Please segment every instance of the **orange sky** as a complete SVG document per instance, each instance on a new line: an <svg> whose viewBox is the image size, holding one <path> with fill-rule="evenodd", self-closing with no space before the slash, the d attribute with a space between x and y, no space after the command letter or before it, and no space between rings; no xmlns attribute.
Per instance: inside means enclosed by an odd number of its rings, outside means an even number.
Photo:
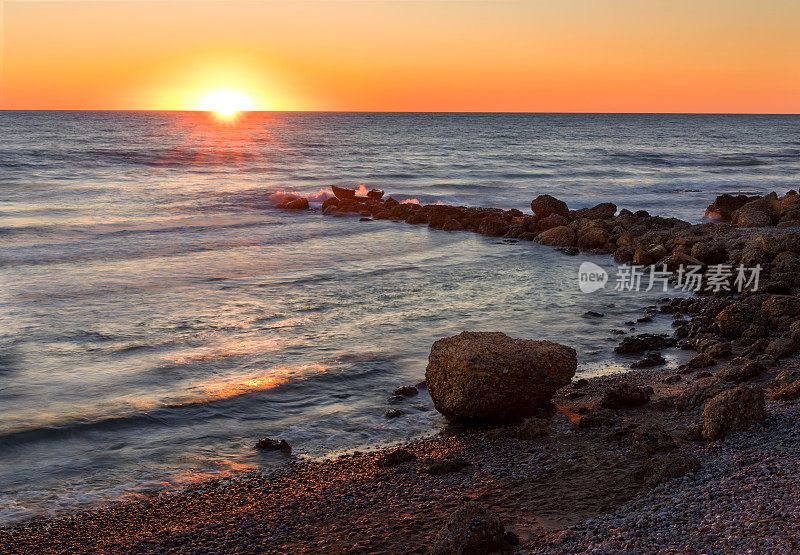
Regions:
<svg viewBox="0 0 800 555"><path fill-rule="evenodd" d="M260 109L296 110L666 112L800 112L800 0L666 0L533 0L512 2L322 1L45 2L4 1L2 48L2 109L193 109L199 96L210 89L232 88L252 96Z"/></svg>

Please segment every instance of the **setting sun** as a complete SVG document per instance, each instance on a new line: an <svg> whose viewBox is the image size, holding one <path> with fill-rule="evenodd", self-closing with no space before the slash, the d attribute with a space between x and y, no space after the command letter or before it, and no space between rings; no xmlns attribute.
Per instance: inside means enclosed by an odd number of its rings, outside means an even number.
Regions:
<svg viewBox="0 0 800 555"><path fill-rule="evenodd" d="M218 89L206 93L199 98L198 107L199 110L213 112L220 116L228 118L233 116L242 111L250 111L255 109L255 103L253 99L246 95L237 91L228 89Z"/></svg>

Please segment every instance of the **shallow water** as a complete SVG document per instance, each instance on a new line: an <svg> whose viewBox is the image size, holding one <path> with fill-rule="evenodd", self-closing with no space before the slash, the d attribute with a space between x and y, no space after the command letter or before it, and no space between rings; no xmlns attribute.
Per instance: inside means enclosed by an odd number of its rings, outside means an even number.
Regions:
<svg viewBox="0 0 800 555"><path fill-rule="evenodd" d="M424 393L404 404L405 416L388 422L383 416L392 388L421 380L432 341L465 330L500 330L516 337L551 339L578 349L581 375L623 370L629 361L614 358L610 330L636 317L663 292L579 294L576 268L587 259L613 269L606 257L566 257L546 247L388 222L368 222L276 211L271 206L279 193L294 190L319 201L331 184L378 186L399 199L525 209L534 196L548 191L578 208L609 199L629 208L698 221L706 205L720 192L762 192L794 188L800 164L800 118L791 116L679 116L368 114L255 114L234 126L224 126L201 114L175 113L0 113L0 382L0 521L71 508L212 474L280 464L282 456L257 453L251 448L258 436L286 437L300 455L318 456L426 434L444 425ZM660 319L638 331L666 330L668 319ZM583 316L588 309L605 313L604 319Z"/></svg>

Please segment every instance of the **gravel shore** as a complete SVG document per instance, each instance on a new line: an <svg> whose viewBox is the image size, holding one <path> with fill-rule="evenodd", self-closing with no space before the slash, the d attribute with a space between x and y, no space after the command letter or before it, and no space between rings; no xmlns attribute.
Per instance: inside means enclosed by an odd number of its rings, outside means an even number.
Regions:
<svg viewBox="0 0 800 555"><path fill-rule="evenodd" d="M694 381L689 377L681 383L664 383L675 371L661 368L600 377L562 389L554 400L558 410L550 422L549 436L522 440L514 426L473 430L446 429L437 435L405 446L417 458L387 468L377 464L391 449L351 454L322 462L289 458L285 467L271 474L253 473L229 479L214 480L179 490L61 518L40 519L0 529L0 551L11 553L328 553L426 553L452 512L471 499L490 507L520 542L514 547L519 553L608 552L787 552L797 549L800 517L798 447L800 407L797 402L768 402L768 418L722 440L710 444L686 439L688 431L701 417L697 410L678 412L669 403ZM633 425L657 425L676 439L678 452L692 453L700 459L701 470L651 488L641 473L641 461L629 455L626 441ZM619 382L653 387L652 401L638 408L614 411L613 423L588 429L575 425L587 408L596 406L605 390ZM429 473L434 462L463 460L441 474ZM778 368L760 378L768 380Z"/></svg>

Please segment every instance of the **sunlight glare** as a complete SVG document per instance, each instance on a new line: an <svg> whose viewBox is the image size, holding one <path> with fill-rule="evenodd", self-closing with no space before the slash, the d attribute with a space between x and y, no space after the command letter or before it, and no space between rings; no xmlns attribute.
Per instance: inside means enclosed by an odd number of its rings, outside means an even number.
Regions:
<svg viewBox="0 0 800 555"><path fill-rule="evenodd" d="M198 105L198 110L213 112L219 116L225 118L230 118L243 111L250 111L255 109L255 103L253 99L243 93L229 89L218 89L203 94L199 100Z"/></svg>

